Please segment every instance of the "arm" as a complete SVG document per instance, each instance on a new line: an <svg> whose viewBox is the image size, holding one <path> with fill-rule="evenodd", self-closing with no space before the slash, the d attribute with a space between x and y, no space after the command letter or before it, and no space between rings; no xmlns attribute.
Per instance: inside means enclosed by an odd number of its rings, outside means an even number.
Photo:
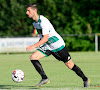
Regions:
<svg viewBox="0 0 100 90"><path fill-rule="evenodd" d="M48 41L48 34L44 35L43 36L43 37L40 41L33 45L28 46L26 49L28 51L29 51L43 44Z"/></svg>

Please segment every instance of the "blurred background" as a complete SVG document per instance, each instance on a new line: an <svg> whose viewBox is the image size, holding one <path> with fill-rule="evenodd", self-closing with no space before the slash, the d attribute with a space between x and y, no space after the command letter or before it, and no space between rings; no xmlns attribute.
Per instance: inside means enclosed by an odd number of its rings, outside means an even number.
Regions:
<svg viewBox="0 0 100 90"><path fill-rule="evenodd" d="M24 44L24 50L26 46L32 44L32 42L36 43L38 40L38 36L33 38L32 34L33 32L32 19L29 19L26 14L26 5L32 2L35 2L38 6L38 14L43 15L48 18L53 25L55 29L63 38L69 51L96 51L100 50L100 0L0 0L0 52L9 52L13 48L15 52L19 49L16 49L15 51L15 47L18 48L19 46L20 50L18 51L22 52L21 48L22 48ZM33 40L34 38L34 42Z"/></svg>

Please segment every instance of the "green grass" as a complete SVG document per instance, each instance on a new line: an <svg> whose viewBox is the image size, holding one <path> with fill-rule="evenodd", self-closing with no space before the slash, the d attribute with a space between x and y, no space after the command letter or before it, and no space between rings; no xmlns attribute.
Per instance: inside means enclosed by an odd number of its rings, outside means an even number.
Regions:
<svg viewBox="0 0 100 90"><path fill-rule="evenodd" d="M100 52L97 53L93 52L72 52L70 53L74 63L80 67L82 69L86 76L88 76L91 81L89 89L83 88L83 84L82 79L77 76L73 71L68 69L64 64L63 62L57 60L52 56L46 57L41 59L40 61L43 66L44 70L49 78L51 82L50 83L50 84L45 85L41 87L37 88L34 87L41 79L40 75L38 74L31 63L29 59L31 54L8 54L10 55L4 54L0 54L0 89L33 89L48 90L46 89L55 90L63 90L61 89L68 90L100 90L100 87L96 87L96 86L100 86ZM12 81L11 77L12 71L16 70L14 69L20 69L24 71L25 75L25 80L20 83L16 83Z"/></svg>

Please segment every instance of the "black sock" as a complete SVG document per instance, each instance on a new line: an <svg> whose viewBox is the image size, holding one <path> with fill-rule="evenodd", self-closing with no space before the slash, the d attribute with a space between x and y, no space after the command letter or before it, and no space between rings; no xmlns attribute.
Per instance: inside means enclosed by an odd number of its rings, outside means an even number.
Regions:
<svg viewBox="0 0 100 90"><path fill-rule="evenodd" d="M38 60L31 60L32 63L39 74L41 75L42 79L47 79L47 77L42 67L42 66Z"/></svg>
<svg viewBox="0 0 100 90"><path fill-rule="evenodd" d="M87 78L82 71L78 66L74 65L72 69L77 75L83 79L84 82L85 80L86 82Z"/></svg>

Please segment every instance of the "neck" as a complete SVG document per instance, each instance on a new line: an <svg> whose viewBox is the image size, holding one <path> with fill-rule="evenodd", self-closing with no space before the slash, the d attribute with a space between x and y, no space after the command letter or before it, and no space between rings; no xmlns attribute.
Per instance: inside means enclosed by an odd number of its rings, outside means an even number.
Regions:
<svg viewBox="0 0 100 90"><path fill-rule="evenodd" d="M37 23L39 19L39 15L37 13L34 18L33 16L33 21L34 19Z"/></svg>

